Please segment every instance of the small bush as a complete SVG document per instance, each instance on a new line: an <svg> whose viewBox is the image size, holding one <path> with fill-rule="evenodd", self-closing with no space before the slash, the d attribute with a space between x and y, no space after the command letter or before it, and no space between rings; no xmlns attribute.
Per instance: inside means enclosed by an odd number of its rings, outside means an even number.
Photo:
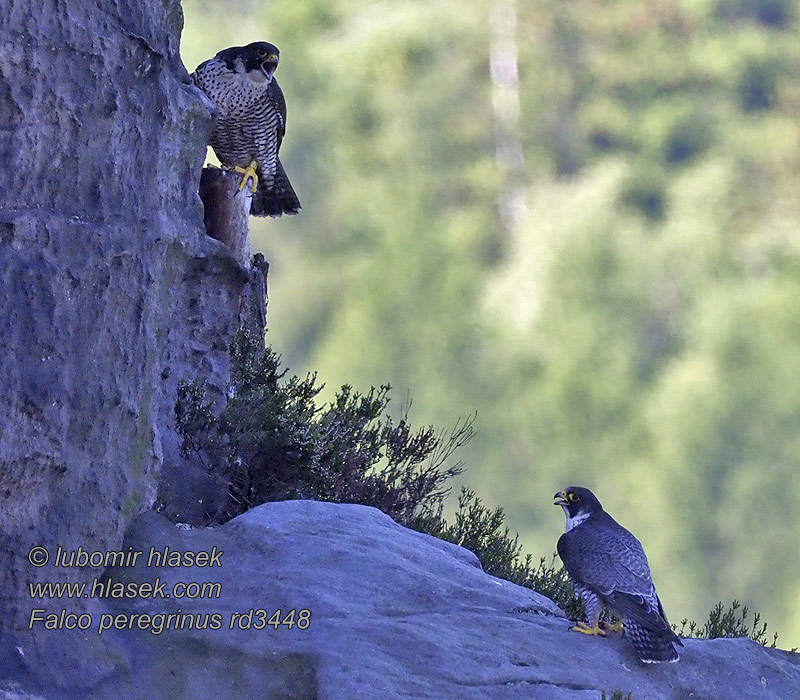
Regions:
<svg viewBox="0 0 800 700"><path fill-rule="evenodd" d="M222 522L262 502L299 498L358 503L376 507L406 526L413 526L421 518L428 518L448 493L445 482L461 472L461 464L444 467L452 452L472 438L474 417L458 423L449 436L430 427L413 430L405 414L397 421L386 415L390 389L389 385L361 394L344 385L331 404L320 408L314 400L322 388L315 375L285 378L278 356L270 348L264 349L261 340L240 331L232 346L232 382L226 407L218 415L214 412L205 387L195 383L181 386L175 411L184 454L192 454L220 476L228 488L228 504Z"/></svg>
<svg viewBox="0 0 800 700"><path fill-rule="evenodd" d="M721 601L710 611L708 619L702 628L694 621L682 620L680 629L676 631L680 636L711 639L718 638L732 638L747 637L765 646L776 648L778 636L775 632L770 643L767 633L767 623L761 624L760 613L754 613L752 622L748 623L748 608L735 599L726 611Z"/></svg>
<svg viewBox="0 0 800 700"><path fill-rule="evenodd" d="M315 375L286 377L279 356L242 330L231 347L231 386L224 410L215 411L205 386L194 382L181 385L175 409L184 455L192 455L228 486L228 504L219 522L223 522L263 502L298 498L357 503L375 506L402 524L468 548L475 553L487 573L527 587L550 598L575 620L584 617L583 601L575 595L564 569L556 566L555 553L549 565L543 557L535 567L530 554L523 557L517 534L511 537L502 508L486 508L473 491L462 488L453 524L448 524L442 515L447 481L461 472L461 463L444 467L453 452L472 438L474 416L459 422L448 435L429 427L413 431L405 414L398 422L386 415L390 389L386 385L362 395L343 385L332 403L321 408L314 401L322 388Z"/></svg>

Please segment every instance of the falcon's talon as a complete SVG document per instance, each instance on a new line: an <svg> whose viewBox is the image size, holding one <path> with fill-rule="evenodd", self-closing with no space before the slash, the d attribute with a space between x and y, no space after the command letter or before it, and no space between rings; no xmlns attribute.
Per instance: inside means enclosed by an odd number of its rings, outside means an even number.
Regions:
<svg viewBox="0 0 800 700"><path fill-rule="evenodd" d="M618 633L622 633L624 630L624 624L622 620L617 620L617 622L610 624L604 623L604 630Z"/></svg>
<svg viewBox="0 0 800 700"><path fill-rule="evenodd" d="M247 183L248 179L252 178L251 192L255 194L258 184L258 177L256 173L256 169L258 166L257 160L253 159L246 168L239 166L235 166L233 169L237 172L243 174L242 180L238 188L239 192L243 190Z"/></svg>
<svg viewBox="0 0 800 700"><path fill-rule="evenodd" d="M605 636L605 632L599 625L597 622L594 626L590 626L585 623L581 622L577 622L575 626L571 628L571 631L576 631L585 634L595 636Z"/></svg>

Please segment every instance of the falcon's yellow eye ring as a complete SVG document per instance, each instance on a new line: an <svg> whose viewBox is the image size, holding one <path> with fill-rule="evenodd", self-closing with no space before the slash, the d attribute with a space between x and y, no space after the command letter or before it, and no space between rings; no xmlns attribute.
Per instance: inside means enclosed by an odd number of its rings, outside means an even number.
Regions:
<svg viewBox="0 0 800 700"><path fill-rule="evenodd" d="M258 51L257 52L260 57L262 57L266 56L268 52L264 49L258 49Z"/></svg>
<svg viewBox="0 0 800 700"><path fill-rule="evenodd" d="M567 494L568 499L573 502L580 500L580 497L574 493L571 492Z"/></svg>

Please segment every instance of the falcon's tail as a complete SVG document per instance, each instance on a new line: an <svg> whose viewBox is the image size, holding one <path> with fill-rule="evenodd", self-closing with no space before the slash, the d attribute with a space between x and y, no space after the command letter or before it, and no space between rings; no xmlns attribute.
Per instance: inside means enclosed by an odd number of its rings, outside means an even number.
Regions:
<svg viewBox="0 0 800 700"><path fill-rule="evenodd" d="M623 615L625 634L629 636L637 653L642 661L646 663L675 662L679 659L678 646L683 646L681 639L673 630L666 618L660 600L655 596L657 607L653 606L650 601L642 596L615 591L612 595L612 607Z"/></svg>
<svg viewBox="0 0 800 700"><path fill-rule="evenodd" d="M636 652L643 663L675 662L679 660L679 655L676 644L684 645L674 633L669 634L658 630L648 629L639 625L636 621L628 619L625 623L625 634L630 637Z"/></svg>
<svg viewBox="0 0 800 700"><path fill-rule="evenodd" d="M292 215L297 213L301 208L300 202L294 190L279 159L276 163L276 170L272 185L268 187L266 182L260 177L257 189L252 198L250 214L254 216L265 216L278 217L284 214Z"/></svg>

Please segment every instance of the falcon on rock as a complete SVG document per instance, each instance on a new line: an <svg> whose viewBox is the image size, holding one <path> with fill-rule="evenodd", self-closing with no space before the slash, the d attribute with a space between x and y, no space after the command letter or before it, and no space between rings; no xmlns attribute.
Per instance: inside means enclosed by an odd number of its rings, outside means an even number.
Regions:
<svg viewBox="0 0 800 700"><path fill-rule="evenodd" d="M250 180L253 194L250 213L255 216L278 216L297 213L301 206L278 156L286 125L286 105L283 93L274 75L279 62L279 49L269 42L255 42L243 47L232 47L221 51L214 57L200 64L191 76L193 81L215 104L217 111L210 144L223 166L242 173L241 191Z"/></svg>
<svg viewBox="0 0 800 700"><path fill-rule="evenodd" d="M575 587L576 592L585 602L588 624L580 622L571 629L588 635L605 635L600 625L600 615L604 606L623 623L610 629L623 629L630 638L639 657L644 663L675 662L680 658L675 645L684 645L667 620L653 583L647 559L641 544L629 531L620 525L607 513L592 492L585 488L572 486L554 495L554 504L562 507L566 516L566 531L557 542L557 551Z"/></svg>

